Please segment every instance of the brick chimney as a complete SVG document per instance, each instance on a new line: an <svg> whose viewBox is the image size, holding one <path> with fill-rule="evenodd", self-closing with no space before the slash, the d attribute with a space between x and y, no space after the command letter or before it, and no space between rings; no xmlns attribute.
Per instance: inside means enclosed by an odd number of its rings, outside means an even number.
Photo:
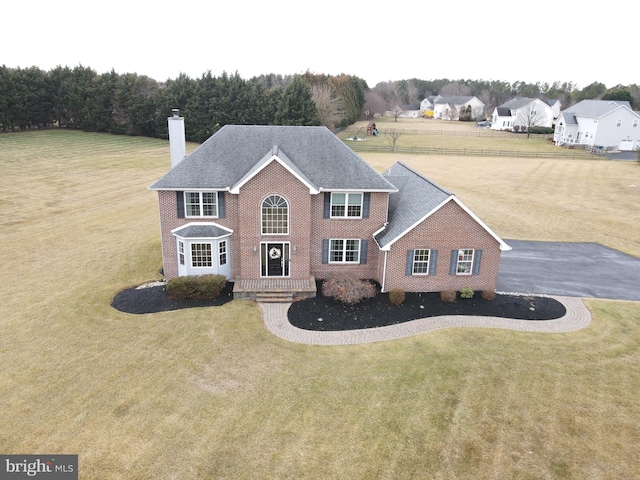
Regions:
<svg viewBox="0 0 640 480"><path fill-rule="evenodd" d="M185 133L184 118L179 116L179 109L172 109L172 116L168 118L168 129L170 145L171 166L174 167L184 159L186 155L186 144Z"/></svg>

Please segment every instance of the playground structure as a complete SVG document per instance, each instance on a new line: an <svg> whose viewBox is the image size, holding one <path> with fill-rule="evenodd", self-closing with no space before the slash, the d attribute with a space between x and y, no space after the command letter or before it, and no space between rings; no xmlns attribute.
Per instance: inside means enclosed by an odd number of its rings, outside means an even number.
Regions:
<svg viewBox="0 0 640 480"><path fill-rule="evenodd" d="M379 136L379 132L376 126L375 122L370 122L367 127L367 131L366 134L368 135Z"/></svg>

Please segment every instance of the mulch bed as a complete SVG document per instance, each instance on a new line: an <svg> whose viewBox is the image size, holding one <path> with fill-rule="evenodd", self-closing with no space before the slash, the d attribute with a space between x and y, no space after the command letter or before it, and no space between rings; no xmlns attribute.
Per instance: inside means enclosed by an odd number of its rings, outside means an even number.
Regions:
<svg viewBox="0 0 640 480"><path fill-rule="evenodd" d="M523 295L498 294L494 300L484 300L478 291L471 299L458 298L453 302L442 302L439 293L406 293L405 300L401 306L390 305L388 294L378 293L374 298L368 299L354 305L347 305L322 295L322 281L317 281L318 295L314 298L294 302L288 310L288 317L291 324L301 329L321 331L338 331L371 328L397 324L421 318L445 315L465 315L501 317L532 321L541 321L559 318L565 315L567 309L554 298ZM164 285L139 287L122 290L114 298L111 304L113 308L126 313L143 314L169 311L188 308L219 306L233 300L233 282L228 282L219 297L207 300L176 300L170 298Z"/></svg>
<svg viewBox="0 0 640 480"><path fill-rule="evenodd" d="M122 312L134 314L141 314L154 313L189 308L201 307L220 306L233 300L233 283L228 281L225 287L219 296L213 299L199 300L178 300L170 298L164 285L145 287L131 288L123 290L116 295L111 304L112 307Z"/></svg>
<svg viewBox="0 0 640 480"><path fill-rule="evenodd" d="M288 312L288 317L291 324L301 329L320 331L337 331L372 328L397 324L416 319L445 315L464 315L500 317L520 320L541 321L559 318L566 314L566 308L554 298L535 296L498 294L494 300L484 300L479 291L470 299L457 298L453 303L440 300L440 293L406 293L405 300L401 306L390 305L388 294L378 293L374 298L368 299L354 305L347 305L321 295L322 285L318 281L318 294L316 298L302 300L293 303Z"/></svg>

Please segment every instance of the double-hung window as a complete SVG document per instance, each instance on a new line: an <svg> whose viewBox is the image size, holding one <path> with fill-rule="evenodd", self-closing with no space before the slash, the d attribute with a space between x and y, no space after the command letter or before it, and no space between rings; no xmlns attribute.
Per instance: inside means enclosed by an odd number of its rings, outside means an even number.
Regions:
<svg viewBox="0 0 640 480"><path fill-rule="evenodd" d="M331 218L362 218L362 211L363 193L331 193Z"/></svg>
<svg viewBox="0 0 640 480"><path fill-rule="evenodd" d="M217 192L184 192L185 200L185 212L187 217L218 217Z"/></svg>
<svg viewBox="0 0 640 480"><path fill-rule="evenodd" d="M473 271L474 249L460 249L457 254L456 275L471 275Z"/></svg>
<svg viewBox="0 0 640 480"><path fill-rule="evenodd" d="M359 263L360 259L360 239L331 239L329 243L329 263Z"/></svg>
<svg viewBox="0 0 640 480"><path fill-rule="evenodd" d="M223 266L227 264L227 242L225 241L220 241L219 244L219 266Z"/></svg>
<svg viewBox="0 0 640 480"><path fill-rule="evenodd" d="M413 262L412 273L415 275L429 275L430 249L415 249L413 253Z"/></svg>

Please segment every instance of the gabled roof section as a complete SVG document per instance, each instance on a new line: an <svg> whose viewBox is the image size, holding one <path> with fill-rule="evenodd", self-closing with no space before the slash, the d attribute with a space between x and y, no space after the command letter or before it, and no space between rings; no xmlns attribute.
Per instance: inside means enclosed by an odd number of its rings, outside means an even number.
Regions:
<svg viewBox="0 0 640 480"><path fill-rule="evenodd" d="M332 190L374 191L393 192L396 188L377 172L325 127L303 126L248 126L226 125L149 188L153 190L185 190L190 189L231 190L236 188L271 161L278 161L315 191ZM273 155L275 145L278 153Z"/></svg>
<svg viewBox="0 0 640 480"><path fill-rule="evenodd" d="M504 108L514 110L521 108L533 102L538 99L526 97L516 97L499 106L498 108Z"/></svg>
<svg viewBox="0 0 640 480"><path fill-rule="evenodd" d="M464 104L468 102L474 98L473 96L440 96L435 99L434 104L448 104L459 105Z"/></svg>
<svg viewBox="0 0 640 480"><path fill-rule="evenodd" d="M376 235L376 240L382 250L389 250L391 245L429 217L447 203L451 201L455 202L464 210L499 243L501 250L510 250L509 246L503 241L483 222L450 192L400 162L398 162L383 174L399 191L390 195L389 200L389 208L388 225Z"/></svg>
<svg viewBox="0 0 640 480"><path fill-rule="evenodd" d="M283 166L307 187L309 188L311 194L315 194L319 193L316 186L312 184L293 162L282 152L280 152L277 146L274 146L272 150L265 155L259 162L255 164L253 168L234 185L230 187L230 192L235 194L239 193L239 189L248 181L256 175L268 165L275 161L279 163Z"/></svg>
<svg viewBox="0 0 640 480"><path fill-rule="evenodd" d="M627 101L599 100L584 100L562 111L562 113L565 114L569 113L575 116L593 118L599 118L619 108L626 108L632 111L630 103Z"/></svg>

